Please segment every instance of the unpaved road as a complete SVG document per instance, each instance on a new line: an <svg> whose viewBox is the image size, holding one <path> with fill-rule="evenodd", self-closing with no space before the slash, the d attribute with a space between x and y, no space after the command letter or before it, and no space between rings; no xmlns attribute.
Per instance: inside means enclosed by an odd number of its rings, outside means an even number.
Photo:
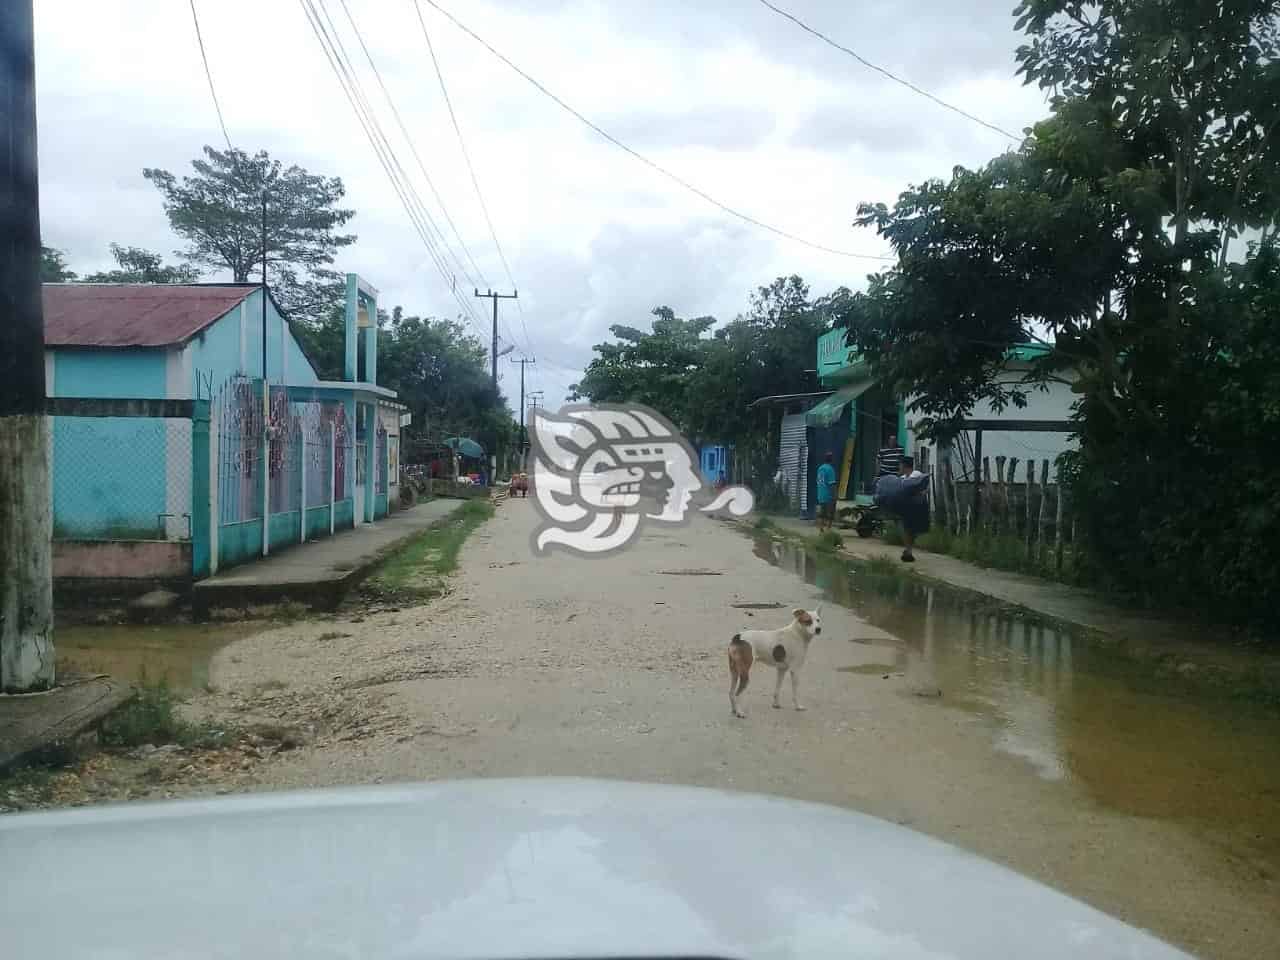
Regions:
<svg viewBox="0 0 1280 960"><path fill-rule="evenodd" d="M1273 957L1280 940L1280 900L1273 866L1218 835L1171 820L1133 815L1098 802L1069 778L1047 778L1034 762L994 748L989 719L928 694L938 678L911 674L883 679L875 664L885 653L866 641L887 636L841 606L824 606L824 633L813 646L801 685L808 712L769 709L772 677L758 670L745 697L747 720L730 718L724 643L737 628L782 625L791 606L814 606L818 593L799 578L753 557L750 542L729 526L699 517L689 528L651 530L632 548L608 559L532 558L527 545L534 514L526 501L512 501L469 540L450 595L427 606L332 622L300 622L240 640L222 650L211 665L213 692L190 704L196 712L237 721L296 724L315 730L311 743L237 769L232 788L258 789L482 776L575 775L680 783L772 793L852 807L937 836L1016 868L1207 957ZM734 608L732 603L782 603L782 610ZM763 832L748 842L768 844Z"/></svg>

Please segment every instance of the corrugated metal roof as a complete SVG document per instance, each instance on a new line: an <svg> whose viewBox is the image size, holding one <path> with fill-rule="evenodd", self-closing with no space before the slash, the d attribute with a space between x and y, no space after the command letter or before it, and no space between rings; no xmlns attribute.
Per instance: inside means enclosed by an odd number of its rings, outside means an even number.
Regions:
<svg viewBox="0 0 1280 960"><path fill-rule="evenodd" d="M44 330L46 347L75 346L107 348L162 347L184 343L259 289L257 285L221 284L193 285L140 284L44 284L43 289Z"/></svg>

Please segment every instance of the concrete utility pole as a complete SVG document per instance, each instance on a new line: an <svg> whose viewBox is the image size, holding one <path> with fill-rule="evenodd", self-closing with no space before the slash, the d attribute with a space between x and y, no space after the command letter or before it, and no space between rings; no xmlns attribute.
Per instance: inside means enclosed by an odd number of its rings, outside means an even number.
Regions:
<svg viewBox="0 0 1280 960"><path fill-rule="evenodd" d="M5 138L0 146L0 691L18 693L49 689L55 681L51 577L51 507L49 465L49 427L45 412L44 345L40 279L41 247L39 220L32 0L0 0L0 116Z"/></svg>
<svg viewBox="0 0 1280 960"><path fill-rule="evenodd" d="M511 295L500 294L490 289L485 294L481 294L476 287L474 293L476 298L488 298L492 300L492 339L491 362L491 377L496 392L497 388L497 360L499 356L498 347L498 299L518 299L518 291L514 289ZM494 479L497 464L496 455L497 437L496 432L490 439L490 481ZM506 352L511 352L509 347Z"/></svg>
<svg viewBox="0 0 1280 960"><path fill-rule="evenodd" d="M519 364L521 368L520 403L518 408L523 414L525 399L525 369L528 364L536 364L536 359L523 358L519 360L511 360L510 362ZM527 427L522 416L521 421L521 435L520 462L523 470L525 464L527 443Z"/></svg>

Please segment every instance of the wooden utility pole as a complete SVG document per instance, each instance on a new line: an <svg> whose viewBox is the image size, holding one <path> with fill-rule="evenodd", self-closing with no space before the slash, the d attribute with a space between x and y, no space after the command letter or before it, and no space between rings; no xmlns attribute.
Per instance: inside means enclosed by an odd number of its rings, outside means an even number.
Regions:
<svg viewBox="0 0 1280 960"><path fill-rule="evenodd" d="M525 464L525 453L527 446L527 429L523 415L525 399L525 369L528 364L536 364L536 359L528 358L509 361L520 364L521 369L520 392L520 404L518 408L522 415L520 419L521 433L520 462L523 470Z"/></svg>
<svg viewBox="0 0 1280 960"><path fill-rule="evenodd" d="M491 378L496 393L497 389L498 329L498 299L518 299L518 291L514 289L511 295L500 294L490 289L485 294L481 294L477 288L474 292L476 298L490 298L492 303ZM493 475L496 471L496 453L497 437L496 432L490 439L490 481L494 479Z"/></svg>
<svg viewBox="0 0 1280 960"><path fill-rule="evenodd" d="M41 254L38 197L37 144L32 0L0 0L0 115L5 137L0 147L0 367L0 690L10 694L49 689L55 682L51 577L51 505L49 469L49 427L45 412L44 342L40 276Z"/></svg>

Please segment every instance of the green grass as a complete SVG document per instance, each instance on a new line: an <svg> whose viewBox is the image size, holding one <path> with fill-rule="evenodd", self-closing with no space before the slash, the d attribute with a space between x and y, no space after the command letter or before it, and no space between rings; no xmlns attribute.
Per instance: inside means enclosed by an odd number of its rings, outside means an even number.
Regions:
<svg viewBox="0 0 1280 960"><path fill-rule="evenodd" d="M773 519L768 516L759 516L754 521L753 526L756 530L765 531L770 529L775 526Z"/></svg>
<svg viewBox="0 0 1280 960"><path fill-rule="evenodd" d="M1075 566L1073 550L1065 549L1062 569L1058 571L1052 549L1037 550L1033 548L1033 556L1027 557L1025 541L1022 537L1004 534L955 535L946 527L935 527L917 538L916 545L922 550L949 555L978 566L1025 574L1072 584L1080 584L1080 578Z"/></svg>
<svg viewBox="0 0 1280 960"><path fill-rule="evenodd" d="M476 528L493 516L494 507L488 500L467 500L445 520L432 526L406 544L384 562L377 572L364 583L363 593L382 599L410 601L430 599L443 593L445 577L456 569L461 549L467 538Z"/></svg>
<svg viewBox="0 0 1280 960"><path fill-rule="evenodd" d="M149 743L159 746L170 743L199 747L213 747L223 745L232 738L227 730L208 724L193 724L181 718L175 708L180 701L163 680L154 684L148 683L144 678L136 692L102 721L99 730L99 741L103 746L124 748Z"/></svg>
<svg viewBox="0 0 1280 960"><path fill-rule="evenodd" d="M833 552L839 550L843 543L843 537L837 532L833 530L821 532L814 540L815 549L822 552Z"/></svg>

